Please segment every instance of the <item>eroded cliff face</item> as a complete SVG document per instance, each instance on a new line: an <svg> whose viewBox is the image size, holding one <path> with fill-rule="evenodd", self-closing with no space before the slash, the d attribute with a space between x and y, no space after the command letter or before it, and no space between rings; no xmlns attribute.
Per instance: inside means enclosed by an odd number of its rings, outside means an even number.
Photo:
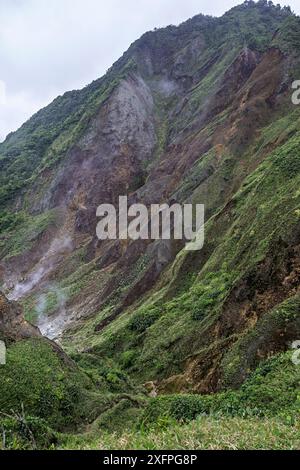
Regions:
<svg viewBox="0 0 300 470"><path fill-rule="evenodd" d="M28 338L42 336L38 329L25 320L24 315L22 309L18 304L14 302L10 302L4 295L0 293L0 335L2 340L11 341L15 341Z"/></svg>
<svg viewBox="0 0 300 470"><path fill-rule="evenodd" d="M299 195L295 189L299 180L299 165L291 163L290 172L276 163L277 154L287 161L298 144L299 113L291 103L291 87L299 62L298 51L278 46L279 28L290 15L270 8L262 12L252 5L231 12L239 26L228 34L229 14L220 20L200 16L178 28L172 27L147 34L133 45L105 78L73 96L75 111L64 96L49 109L49 123L59 127L64 109L71 109L57 136L51 129L51 143L36 160L41 161L24 187L15 191L8 205L9 209L26 215L17 226L4 231L2 239L1 279L8 295L23 302L28 315L51 338L57 337L69 347L81 350L97 350L119 361L126 351L134 351L138 357L132 361L133 372L145 379L159 379L162 391L177 390L212 391L225 385L223 361L241 336L256 328L262 318L283 302L299 294L299 233L294 216L299 205ZM205 204L207 224L206 244L201 252L187 255L179 241L99 241L96 236L96 207L103 203L117 204L121 195L128 195L128 203L191 202ZM293 338L290 326L285 337L281 326L268 341L273 347L256 348L251 357L267 356L275 351L285 349ZM259 28L264 41L263 48L247 42L239 28L254 29L252 11L259 15ZM135 330L131 321L144 305L150 319L141 330ZM256 361L251 359L243 365L244 372L228 382L239 384ZM283 213L288 191L292 194L289 204L290 222L285 221ZM12 154L21 136L11 136L6 144ZM274 251L278 250L288 261L274 262ZM47 116L41 114L32 125L34 131ZM206 277L214 274L220 284L217 289ZM273 210L279 225L268 223ZM212 297L201 304L205 289ZM282 234L279 226L285 222L287 234ZM265 14L271 15L269 23L262 20ZM273 339L282 333L284 338L281 342ZM114 353L109 345L113 337Z"/></svg>

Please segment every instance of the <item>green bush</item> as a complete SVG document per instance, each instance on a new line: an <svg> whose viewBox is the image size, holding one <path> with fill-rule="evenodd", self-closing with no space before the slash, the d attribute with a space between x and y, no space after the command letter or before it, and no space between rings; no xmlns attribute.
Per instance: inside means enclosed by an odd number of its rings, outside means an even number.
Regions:
<svg viewBox="0 0 300 470"><path fill-rule="evenodd" d="M125 351L121 356L121 360L120 361L122 366L126 369L132 366L136 357L137 353L135 350L127 350L129 351Z"/></svg>
<svg viewBox="0 0 300 470"><path fill-rule="evenodd" d="M138 311L133 317L129 325L129 328L134 331L141 333L143 332L156 322L155 321L159 318L160 314L160 309L156 307L144 307L144 308Z"/></svg>
<svg viewBox="0 0 300 470"><path fill-rule="evenodd" d="M216 306L220 305L226 294L228 289L230 276L223 272L216 273L211 273L200 283L197 282L191 287L189 295L186 300L184 298L183 307L190 309L192 320L202 320L208 314L214 311Z"/></svg>

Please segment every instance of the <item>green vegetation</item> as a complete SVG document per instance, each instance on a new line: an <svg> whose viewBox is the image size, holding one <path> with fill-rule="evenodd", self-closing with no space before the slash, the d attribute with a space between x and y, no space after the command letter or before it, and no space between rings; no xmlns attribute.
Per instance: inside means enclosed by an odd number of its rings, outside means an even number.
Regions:
<svg viewBox="0 0 300 470"><path fill-rule="evenodd" d="M114 430L136 421L145 402L145 397L142 390L133 386L127 375L114 365L112 361L108 362L100 361L97 357L87 354L81 354L73 355L73 362L55 345L43 339L29 339L12 344L8 347L7 356L7 365L1 366L0 385L1 392L0 403L0 429L6 432L5 448L19 449L34 448L48 448L56 443L59 435L57 431L68 430L75 430L79 427L93 422L93 429L107 429L109 422Z"/></svg>
<svg viewBox="0 0 300 470"><path fill-rule="evenodd" d="M300 22L299 17L288 16L281 26L280 29L273 42L275 46L279 47L279 48L285 52L297 54L299 50L300 44Z"/></svg>
<svg viewBox="0 0 300 470"><path fill-rule="evenodd" d="M55 210L53 210L34 216L25 212L21 212L16 214L10 214L6 213L5 218L1 220L3 221L3 232L1 232L0 241L0 255L2 259L9 258L16 256L31 249L33 245L43 233L45 231L51 227L55 227L58 225L59 217Z"/></svg>
<svg viewBox="0 0 300 470"><path fill-rule="evenodd" d="M171 449L176 450L187 449L208 450L298 450L300 443L300 432L298 424L291 426L277 419L263 419L251 418L246 420L239 418L214 418L200 417L190 423L182 426L174 423L170 426L166 427L162 424L160 428L149 431L129 431L121 435L112 433L92 433L85 436L67 436L60 441L59 448L63 449L106 450L129 450L133 449L142 450Z"/></svg>
<svg viewBox="0 0 300 470"><path fill-rule="evenodd" d="M45 284L22 300L27 320L36 321L42 299L44 314L53 314L60 307L61 297L69 312L83 316L62 335L61 342L68 355L46 339L29 339L9 344L6 365L0 367L0 432L6 438L3 447L10 449L50 448L153 449L159 448L196 449L298 449L300 444L300 370L291 360L290 343L300 337L299 260L300 198L300 108L292 107L286 90L299 65L300 32L299 21L290 11L263 0L256 4L249 0L218 19L199 15L177 27L173 26L147 33L129 49L104 77L82 90L67 93L39 112L0 145L0 248L1 270L13 270L15 262L22 272L25 255L33 266L38 260L39 243L48 250L51 237L65 221L59 209L46 210L49 190L58 171L67 164L70 150L78 145L93 119L124 77L134 80L137 71L153 93L157 143L151 160L144 162L139 174L125 182L130 193L147 185L150 171L157 171L157 181L151 181L148 196L164 192L179 202L206 203L205 247L197 253L174 249L178 256L164 270L155 285L144 296L145 275L159 269L160 258L125 243L106 247L96 243L91 233L76 231L77 207L66 207L68 228L74 232L74 251L65 255ZM249 77L249 70L234 71L241 50L253 49L259 58L271 45L285 53L278 68L278 83L267 90L260 79ZM235 78L241 88L226 95L224 76L229 91ZM149 398L149 385L160 394ZM179 94L168 94L169 83Z"/></svg>
<svg viewBox="0 0 300 470"><path fill-rule="evenodd" d="M144 307L139 310L132 318L129 326L131 330L141 333L145 331L159 318L160 314L161 313L159 309L155 307L150 308Z"/></svg>
<svg viewBox="0 0 300 470"><path fill-rule="evenodd" d="M240 338L224 358L222 362L223 374L223 382L226 387L239 387L249 374L251 370L255 370L261 360L256 351L263 350L268 351L269 345L272 344L272 338L276 336L276 332L280 331L284 332L289 331L291 336L297 338L300 334L300 297L297 295L288 299L263 316L256 326ZM277 374L281 381L284 372ZM285 377L285 384L289 380ZM276 360L273 364L272 360L271 364L276 365ZM282 362L282 367L284 370L284 365Z"/></svg>
<svg viewBox="0 0 300 470"><path fill-rule="evenodd" d="M16 410L7 410L1 405L2 415L0 423L6 434L6 448L18 449L35 448L72 448L128 449L130 445L137 449L150 449L161 448L168 442L170 448L226 448L230 445L236 448L295 448L299 445L300 433L297 418L300 412L299 371L291 361L291 353L282 354L263 362L238 391L229 391L211 395L170 395L147 399L142 394L134 395L134 388L122 372L110 366L100 365L98 357L87 354L80 354L73 358L85 370L86 376L73 365L67 367L55 355L49 346L37 341L19 343L18 348L22 348L23 360L17 355L16 346L10 353L10 360L17 374L17 379L13 385L9 379L10 375L6 371L4 377L5 387L0 389L16 398ZM77 435L61 434L50 429L49 423L54 427L74 425L74 409L80 410L81 420L88 407L91 411L94 420L88 431ZM29 357L34 362L20 384L18 379L20 364L28 366ZM66 376L69 381L68 386L74 388L75 379L85 392L80 396L72 392L66 385ZM37 363L41 369L45 383L42 398L40 380L37 374ZM25 409L37 412L38 418L25 414ZM33 348L39 348L39 363L33 355ZM96 384L101 394L92 391L91 383ZM216 430L221 428L225 431L220 436ZM117 394L106 394L114 389ZM186 436L193 430L189 441ZM11 358L19 364L17 369ZM71 392L72 404L68 401ZM127 393L121 392L126 387ZM18 403L25 404L18 408ZM69 415L72 410L72 421ZM48 393L46 401L45 389Z"/></svg>
<svg viewBox="0 0 300 470"><path fill-rule="evenodd" d="M20 413L13 412L10 414L3 413L0 417L0 427L2 435L2 441L0 449L3 450L22 450L51 449L57 442L57 436L54 432L43 419L34 417L26 416L22 410Z"/></svg>
<svg viewBox="0 0 300 470"><path fill-rule="evenodd" d="M141 420L143 426L151 426L155 423L172 419L182 422L190 421L203 414L217 416L237 416L244 418L255 416L261 417L266 416L280 416L290 422L295 423L300 412L300 373L291 360L291 352L274 357L262 363L242 386L236 391L227 391L210 395L171 395L163 396L150 400Z"/></svg>
<svg viewBox="0 0 300 470"><path fill-rule="evenodd" d="M26 414L44 419L52 426L56 428L61 428L76 422L81 414L79 403L82 399L83 388L88 386L88 379L71 364L66 363L62 353L61 357L55 352L50 344L38 339L32 339L19 342L10 346L7 353L7 366L1 366L0 385L1 391L0 404L1 412L10 413L12 409L16 413L21 412L21 405L23 406Z"/></svg>

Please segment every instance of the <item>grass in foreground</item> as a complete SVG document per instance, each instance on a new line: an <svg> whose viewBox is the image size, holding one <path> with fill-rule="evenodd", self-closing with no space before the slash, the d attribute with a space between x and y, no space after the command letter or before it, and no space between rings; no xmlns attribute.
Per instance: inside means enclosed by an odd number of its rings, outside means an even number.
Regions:
<svg viewBox="0 0 300 470"><path fill-rule="evenodd" d="M253 450L257 449L268 450L300 450L300 420L292 425L285 424L281 419L264 419L252 418L248 419L236 418L224 418L200 417L188 424L182 425L173 423L164 429L156 430L127 432L120 435L103 433L94 433L78 436L65 436L60 445L60 449L83 450L155 450L159 449L178 450L184 449L207 450Z"/></svg>

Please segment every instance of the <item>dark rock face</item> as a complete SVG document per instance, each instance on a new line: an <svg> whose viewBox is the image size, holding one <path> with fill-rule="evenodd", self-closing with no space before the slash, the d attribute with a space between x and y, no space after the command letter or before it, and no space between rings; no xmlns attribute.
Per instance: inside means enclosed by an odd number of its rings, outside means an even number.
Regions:
<svg viewBox="0 0 300 470"><path fill-rule="evenodd" d="M69 153L68 158L51 185L50 194L44 199L49 202L49 208L70 205L81 212L83 207L95 209L100 201L104 203L115 202L118 194L127 194L128 190L145 165L150 159L156 144L156 137L154 125L154 104L151 91L140 75L132 74L122 81L91 122L86 133ZM92 211L89 218L93 220L95 215Z"/></svg>
<svg viewBox="0 0 300 470"><path fill-rule="evenodd" d="M24 319L23 311L20 305L19 306L16 302L10 301L0 292L0 335L4 340L13 341L34 337L40 337L41 334L38 328L32 325Z"/></svg>

